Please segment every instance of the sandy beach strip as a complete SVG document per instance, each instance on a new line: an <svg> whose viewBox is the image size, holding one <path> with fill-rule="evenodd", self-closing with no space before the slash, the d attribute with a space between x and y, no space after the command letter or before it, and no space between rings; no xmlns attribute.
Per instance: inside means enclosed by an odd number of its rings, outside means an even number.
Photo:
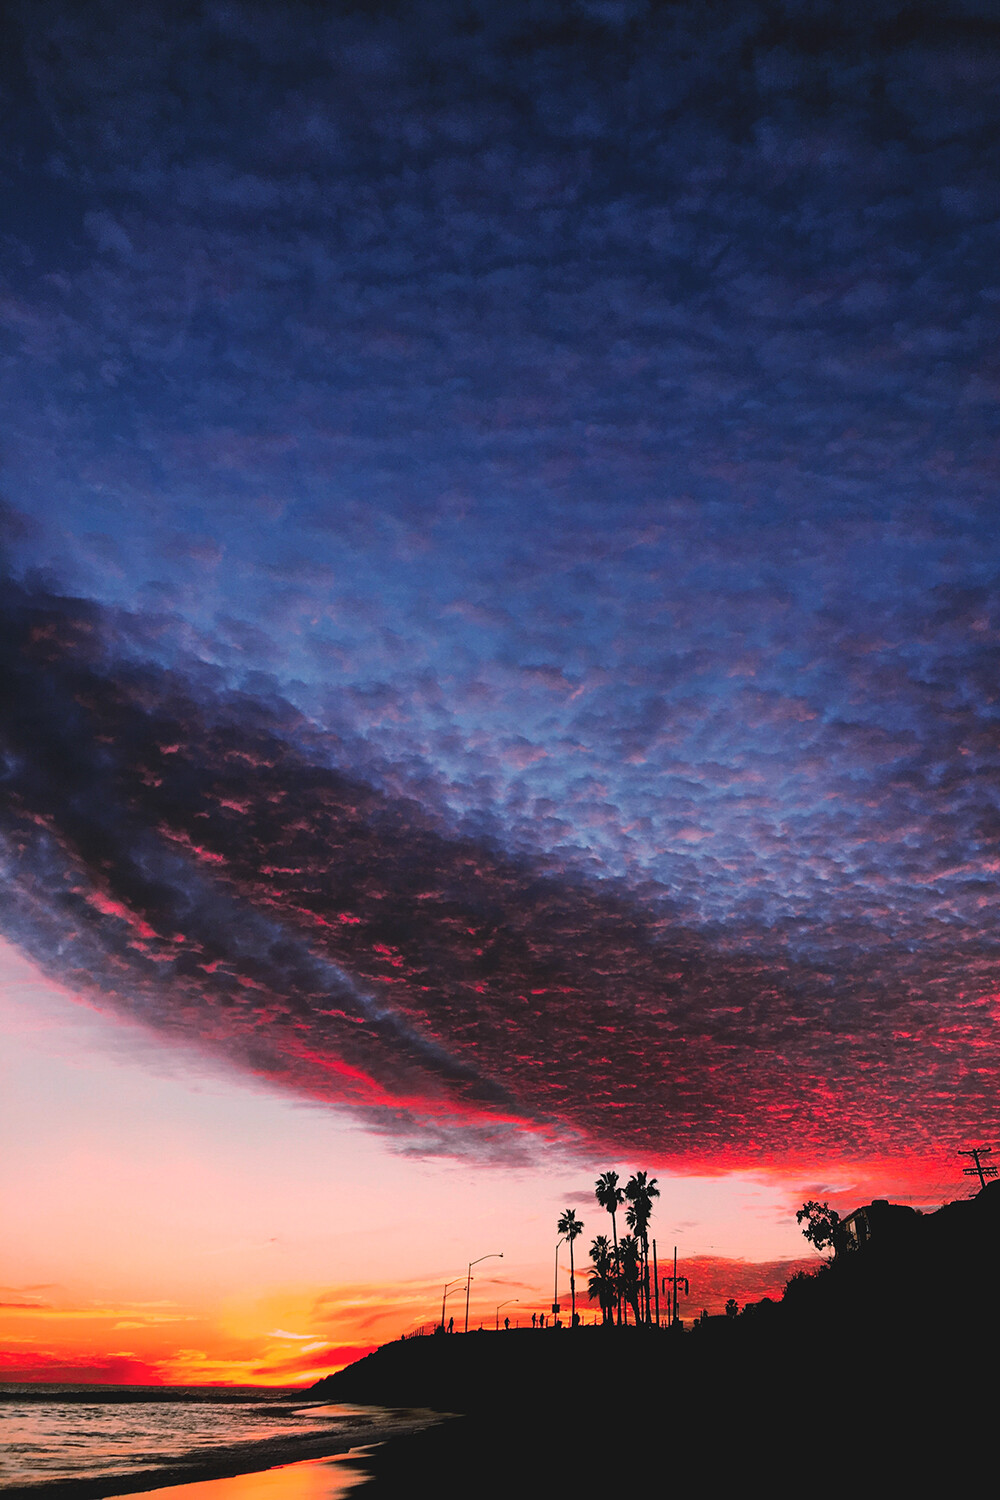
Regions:
<svg viewBox="0 0 1000 1500"><path fill-rule="evenodd" d="M369 1416L361 1412L344 1421L335 1431L258 1440L195 1453L174 1463L115 1475L85 1476L36 1481L0 1486L0 1495L6 1500L89 1500L134 1495L175 1486L246 1475L307 1460L333 1457L422 1431L449 1418L446 1414L422 1408L379 1409Z"/></svg>

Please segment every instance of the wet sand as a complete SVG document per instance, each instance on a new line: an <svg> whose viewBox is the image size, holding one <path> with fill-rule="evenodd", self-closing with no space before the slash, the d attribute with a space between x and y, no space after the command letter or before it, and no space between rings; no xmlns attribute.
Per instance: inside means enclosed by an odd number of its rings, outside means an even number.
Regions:
<svg viewBox="0 0 1000 1500"><path fill-rule="evenodd" d="M192 1482L144 1493L144 1500L201 1500L340 1500L366 1481L366 1475L352 1459L365 1456L369 1449L351 1449L347 1454L318 1459L312 1459L233 1477Z"/></svg>

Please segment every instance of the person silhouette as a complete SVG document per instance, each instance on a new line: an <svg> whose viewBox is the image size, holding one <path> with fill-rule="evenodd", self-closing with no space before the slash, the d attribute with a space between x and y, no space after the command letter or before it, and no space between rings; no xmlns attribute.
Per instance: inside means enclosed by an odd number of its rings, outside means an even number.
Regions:
<svg viewBox="0 0 1000 1500"><path fill-rule="evenodd" d="M509 1331L510 1324L509 1323L509 1316L505 1316L504 1325L505 1331Z"/></svg>
<svg viewBox="0 0 1000 1500"><path fill-rule="evenodd" d="M537 1317L535 1313L532 1313L531 1320L531 1325L534 1330L537 1326Z"/></svg>
<svg viewBox="0 0 1000 1500"><path fill-rule="evenodd" d="M453 1316L449 1318L448 1330L449 1334L454 1333L454 1318Z"/></svg>

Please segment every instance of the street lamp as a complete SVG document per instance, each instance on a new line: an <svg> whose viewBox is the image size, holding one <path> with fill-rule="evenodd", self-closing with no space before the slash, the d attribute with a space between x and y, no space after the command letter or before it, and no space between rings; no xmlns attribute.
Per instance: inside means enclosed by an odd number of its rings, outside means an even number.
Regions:
<svg viewBox="0 0 1000 1500"><path fill-rule="evenodd" d="M511 1303L515 1303L520 1300L517 1298L512 1298L498 1305L496 1309L495 1331L499 1331L499 1310L503 1307Z"/></svg>
<svg viewBox="0 0 1000 1500"><path fill-rule="evenodd" d="M442 1302L441 1329L444 1330L445 1324L445 1305L447 1297L450 1293L449 1289L461 1285L465 1278L457 1278L445 1284L444 1292Z"/></svg>
<svg viewBox="0 0 1000 1500"><path fill-rule="evenodd" d="M464 1332L468 1333L469 1304L469 1300L471 1284L471 1272L472 1266L488 1258L503 1258L503 1252L498 1252L485 1255L470 1262L468 1268L466 1286L467 1294Z"/></svg>
<svg viewBox="0 0 1000 1500"><path fill-rule="evenodd" d="M562 1236L556 1243L555 1252L554 1291L553 1297L552 1312L554 1316L558 1317L559 1311L558 1294L557 1290L558 1274L558 1250L560 1245L565 1242L566 1236Z"/></svg>

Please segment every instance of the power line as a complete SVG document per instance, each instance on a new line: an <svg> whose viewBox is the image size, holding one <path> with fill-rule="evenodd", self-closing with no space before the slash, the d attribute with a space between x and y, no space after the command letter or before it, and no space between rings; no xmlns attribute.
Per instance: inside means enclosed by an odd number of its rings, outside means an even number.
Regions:
<svg viewBox="0 0 1000 1500"><path fill-rule="evenodd" d="M973 1166L963 1169L963 1175L979 1177L981 1189L985 1188L987 1178L996 1178L1000 1172L997 1166L982 1163L981 1158L992 1154L992 1147L988 1145L982 1145L966 1150L960 1150L958 1154L971 1156L974 1162Z"/></svg>

